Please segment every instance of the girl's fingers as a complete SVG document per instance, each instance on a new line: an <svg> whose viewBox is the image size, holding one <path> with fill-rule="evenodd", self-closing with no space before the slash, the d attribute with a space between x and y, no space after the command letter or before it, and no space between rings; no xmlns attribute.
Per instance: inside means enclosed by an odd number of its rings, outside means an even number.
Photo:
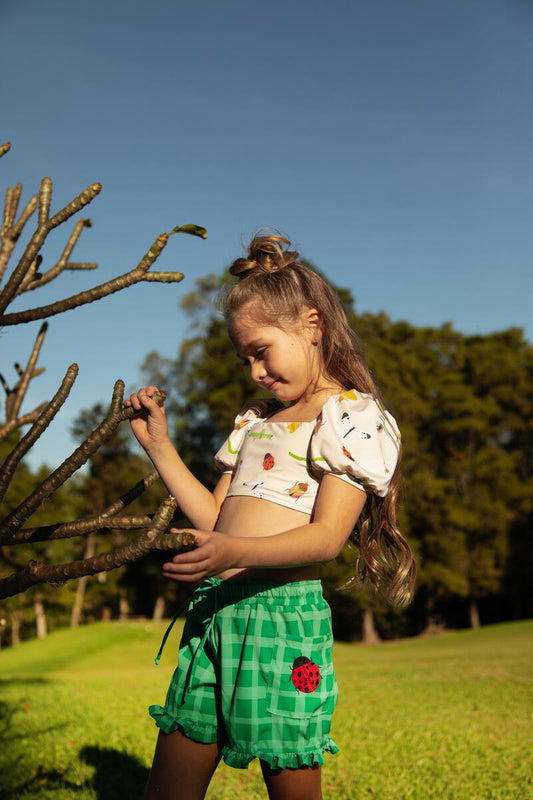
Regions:
<svg viewBox="0 0 533 800"><path fill-rule="evenodd" d="M181 564L177 565L173 563L168 563L164 564L162 570L164 575L168 577L172 576L177 577L186 577L200 574L203 576L207 574L209 570L209 561L201 561L199 562Z"/></svg>
<svg viewBox="0 0 533 800"><path fill-rule="evenodd" d="M158 391L157 387L153 386L148 387L143 387L130 395L130 399L125 401L125 405L131 405L136 410L141 410L142 406L148 407L152 403L158 405L151 399L154 393Z"/></svg>

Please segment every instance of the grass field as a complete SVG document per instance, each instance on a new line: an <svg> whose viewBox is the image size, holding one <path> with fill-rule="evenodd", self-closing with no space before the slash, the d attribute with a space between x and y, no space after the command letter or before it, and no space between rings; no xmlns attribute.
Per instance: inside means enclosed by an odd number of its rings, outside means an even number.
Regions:
<svg viewBox="0 0 533 800"><path fill-rule="evenodd" d="M521 622L367 647L354 644L335 644L335 660L341 692L332 732L342 752L328 759L323 771L324 796L330 800L432 800L527 800L533 796L531 753L533 696L533 622ZM180 631L173 632L159 668L152 665L165 625L135 622L102 624L56 632L43 641L32 640L13 650L0 650L0 797L4 800L108 800L141 798L157 732L145 709L152 702L162 702L173 666L173 653ZM208 794L208 800L266 798L257 761L246 772L220 766Z"/></svg>

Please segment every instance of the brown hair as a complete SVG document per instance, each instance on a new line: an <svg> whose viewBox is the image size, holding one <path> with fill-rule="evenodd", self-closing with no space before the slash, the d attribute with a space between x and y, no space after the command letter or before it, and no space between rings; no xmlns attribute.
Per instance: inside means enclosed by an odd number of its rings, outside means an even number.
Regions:
<svg viewBox="0 0 533 800"><path fill-rule="evenodd" d="M299 319L305 308L319 310L322 322L322 335L318 346L323 374L346 389L354 388L372 394L381 405L380 393L366 362L360 342L350 326L343 308L336 294L318 274L304 264L298 263L298 253L290 249L289 239L277 234L255 235L248 247L248 256L236 259L230 267L230 273L239 278L239 283L231 287L221 299L222 312L229 323L243 306L260 298L261 320L266 324L281 328ZM370 495L363 512L351 537L359 547L360 555L356 572L362 581L369 580L377 589L388 583L387 594L390 601L399 606L407 606L412 596L415 574L414 559L411 549L397 527L396 518L400 500L401 476L397 466L385 498Z"/></svg>

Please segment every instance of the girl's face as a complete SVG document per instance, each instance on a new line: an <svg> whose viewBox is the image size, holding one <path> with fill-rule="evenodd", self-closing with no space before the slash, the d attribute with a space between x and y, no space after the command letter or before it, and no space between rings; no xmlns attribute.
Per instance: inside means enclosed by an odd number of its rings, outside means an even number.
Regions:
<svg viewBox="0 0 533 800"><path fill-rule="evenodd" d="M291 331L274 326L254 322L254 318L260 320L260 313L254 314L254 303L249 303L230 321L229 334L237 354L251 368L251 377L258 386L272 393L282 402L293 403L313 393L319 384L320 372L317 344L321 335L320 315L316 310L306 309Z"/></svg>

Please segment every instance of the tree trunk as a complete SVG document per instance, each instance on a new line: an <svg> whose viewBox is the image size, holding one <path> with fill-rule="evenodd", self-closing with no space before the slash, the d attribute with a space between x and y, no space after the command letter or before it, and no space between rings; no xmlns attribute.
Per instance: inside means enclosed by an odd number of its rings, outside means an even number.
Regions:
<svg viewBox="0 0 533 800"><path fill-rule="evenodd" d="M78 581L75 598L71 614L71 619L70 624L71 628L78 627L82 615L87 584L88 576L83 576ZM95 554L95 533L90 533L87 537L84 558L92 558Z"/></svg>
<svg viewBox="0 0 533 800"><path fill-rule="evenodd" d="M479 612L478 604L476 598L471 598L469 602L469 614L470 626L475 629L477 629L481 627Z"/></svg>
<svg viewBox="0 0 533 800"><path fill-rule="evenodd" d="M381 641L374 624L374 614L372 608L365 608L363 614L362 642L366 644L377 643Z"/></svg>
<svg viewBox="0 0 533 800"><path fill-rule="evenodd" d="M155 622L161 621L163 619L165 611L165 599L162 595L158 595L156 599L153 610L152 620Z"/></svg>
<svg viewBox="0 0 533 800"><path fill-rule="evenodd" d="M20 644L20 615L18 611L13 611L11 614L11 643L13 647L14 647Z"/></svg>
<svg viewBox="0 0 533 800"><path fill-rule="evenodd" d="M112 614L110 606L106 605L104 605L102 609L102 621L105 622L110 621L112 617Z"/></svg>
<svg viewBox="0 0 533 800"><path fill-rule="evenodd" d="M47 625L45 612L41 592L35 594L34 603L34 609L35 617L37 638L45 638L47 634Z"/></svg>
<svg viewBox="0 0 533 800"><path fill-rule="evenodd" d="M127 621L129 614L129 604L127 596L127 591L125 587L121 587L119 591L119 621Z"/></svg>

